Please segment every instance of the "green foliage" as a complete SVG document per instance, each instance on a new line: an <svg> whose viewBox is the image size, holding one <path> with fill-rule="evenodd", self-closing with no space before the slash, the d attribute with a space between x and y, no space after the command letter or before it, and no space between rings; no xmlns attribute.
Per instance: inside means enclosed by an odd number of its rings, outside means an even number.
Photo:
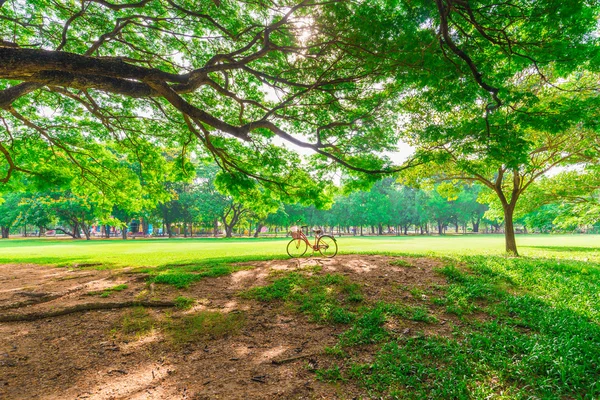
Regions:
<svg viewBox="0 0 600 400"><path fill-rule="evenodd" d="M4 195L1 199L0 204L0 226L10 228L14 224L18 217L20 212L19 205L21 201L22 195L18 193L9 193Z"/></svg>
<svg viewBox="0 0 600 400"><path fill-rule="evenodd" d="M340 165L349 169L343 179L349 188L364 188L376 182L381 171L393 172L390 152L396 152L400 138L416 148L415 157L404 166L424 165L419 174L439 173L430 163L441 165L468 178L493 175L499 168L539 176L531 169L547 156L550 163L574 163L576 157L560 160L560 152L546 151L548 142L563 143L564 134L575 131L597 132L599 50L597 30L599 7L596 1L518 0L504 4L490 1L453 3L417 0L337 2L294 4L281 0L266 5L260 2L150 2L119 4L86 0L80 4L42 1L2 4L2 14L7 22L0 27L3 42L0 90L3 144L0 180L20 180L25 176L40 187L59 186L78 178L94 202L97 192L116 194L101 216L109 219L113 205L129 216L150 204L170 202L170 194L163 182L190 182L194 174L190 158L211 158L223 168L215 185L236 199L257 195L269 200L312 202L323 209L331 204L331 181ZM594 145L579 148L582 159L597 157ZM310 155L301 157L281 141L309 150Z"/></svg>
<svg viewBox="0 0 600 400"><path fill-rule="evenodd" d="M559 230L586 230L600 222L600 199L598 189L600 185L600 168L596 165L588 165L587 167L569 171L563 171L553 176L544 178L534 185L526 196L527 207L522 211L525 224L530 228L541 232Z"/></svg>

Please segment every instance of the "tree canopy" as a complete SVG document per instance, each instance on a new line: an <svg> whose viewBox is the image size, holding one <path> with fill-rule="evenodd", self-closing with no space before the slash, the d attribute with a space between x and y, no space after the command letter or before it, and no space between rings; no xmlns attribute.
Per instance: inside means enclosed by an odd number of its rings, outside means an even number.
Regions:
<svg viewBox="0 0 600 400"><path fill-rule="evenodd" d="M598 6L594 1L565 2L556 0L507 2L443 0L427 1L229 1L207 2L160 0L115 3L97 0L51 2L38 0L29 2L4 2L0 22L0 103L5 130L2 149L6 182L13 171L39 171L42 167L26 154L25 147L48 158L62 158L83 168L92 168L74 155L86 152L93 139L112 139L126 145L141 141L163 140L187 148L197 141L224 167L267 182L311 183L297 171L297 159L281 144L286 142L313 151L313 163L325 171L332 160L354 171L366 173L389 172L395 167L377 152L395 149L399 133L389 104L415 90L426 99L429 109L485 112L488 129L481 129L477 136L492 135L497 147L520 138L504 134L494 135L489 118L498 109L529 101L529 91L514 91L511 82L527 71L554 86L556 80L584 69L598 72L597 26ZM597 86L593 76L578 82L578 86Z"/></svg>
<svg viewBox="0 0 600 400"><path fill-rule="evenodd" d="M149 0L112 2L104 0L56 1L20 1L0 2L0 182L10 186L25 174L30 185L62 185L76 178L105 192L122 190L125 183L158 190L163 187L165 162L173 164L167 173L189 181L194 173L188 159L211 157L225 173L218 179L233 193L261 193L291 200L303 199L321 206L330 204L332 179L343 167L345 184L373 183L384 175L416 167L426 177L443 170L445 176L480 180L509 205L519 197L505 192L506 183L519 193L551 166L597 160L600 66L599 1L511 0L505 2L452 0L245 0L235 1ZM415 146L415 153L399 165L390 157L402 139ZM578 154L551 153L558 143Z"/></svg>

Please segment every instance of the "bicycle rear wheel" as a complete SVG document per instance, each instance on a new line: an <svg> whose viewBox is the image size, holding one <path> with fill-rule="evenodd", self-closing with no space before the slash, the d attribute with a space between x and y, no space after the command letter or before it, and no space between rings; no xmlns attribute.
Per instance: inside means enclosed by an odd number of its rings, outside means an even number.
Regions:
<svg viewBox="0 0 600 400"><path fill-rule="evenodd" d="M287 248L287 252L290 257L294 258L298 258L303 256L306 252L308 247L306 242L304 240L300 239L293 239L288 243Z"/></svg>
<svg viewBox="0 0 600 400"><path fill-rule="evenodd" d="M337 243L334 237L328 235L324 235L319 238L317 243L317 247L320 253L323 257L332 258L337 254L338 248Z"/></svg>

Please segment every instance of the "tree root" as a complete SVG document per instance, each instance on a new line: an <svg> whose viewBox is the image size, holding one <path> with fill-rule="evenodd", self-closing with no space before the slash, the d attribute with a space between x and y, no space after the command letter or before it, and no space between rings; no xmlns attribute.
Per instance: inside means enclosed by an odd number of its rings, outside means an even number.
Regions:
<svg viewBox="0 0 600 400"><path fill-rule="evenodd" d="M31 299L9 304L4 305L0 305L0 310L3 310L19 308L26 306L34 305L52 301L59 298L64 297L82 290L86 289L91 283L103 281L108 279L112 277L105 278L88 282L59 293L52 293L43 295L36 298ZM33 294L27 294L30 296Z"/></svg>
<svg viewBox="0 0 600 400"><path fill-rule="evenodd" d="M26 306L34 305L43 303L48 302L67 295L75 292L81 289L76 289L78 290L74 290L56 294L50 294L46 295L36 298L18 302L5 305L0 305L0 310L12 309L19 308Z"/></svg>
<svg viewBox="0 0 600 400"><path fill-rule="evenodd" d="M142 306L142 307L159 308L175 307L175 303L171 301L129 301L117 303L113 302L107 303L95 303L79 304L74 306L52 311L23 314L12 314L0 315L0 322L9 322L32 321L66 315L81 312L97 310L102 310L124 308Z"/></svg>

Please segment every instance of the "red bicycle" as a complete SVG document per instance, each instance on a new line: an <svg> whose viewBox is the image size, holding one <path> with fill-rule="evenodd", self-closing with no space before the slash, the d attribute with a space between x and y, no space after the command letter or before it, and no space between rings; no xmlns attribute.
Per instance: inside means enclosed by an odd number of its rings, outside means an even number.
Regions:
<svg viewBox="0 0 600 400"><path fill-rule="evenodd" d="M299 228L297 226L293 226L290 231L292 238L287 246L287 252L290 257L295 258L303 257L309 247L313 250L313 253L317 251L324 257L331 258L337 254L338 248L336 239L332 236L328 235L322 235L322 229L313 229L315 236L314 245L310 243L303 231L304 228L308 228L308 226L303 226Z"/></svg>

